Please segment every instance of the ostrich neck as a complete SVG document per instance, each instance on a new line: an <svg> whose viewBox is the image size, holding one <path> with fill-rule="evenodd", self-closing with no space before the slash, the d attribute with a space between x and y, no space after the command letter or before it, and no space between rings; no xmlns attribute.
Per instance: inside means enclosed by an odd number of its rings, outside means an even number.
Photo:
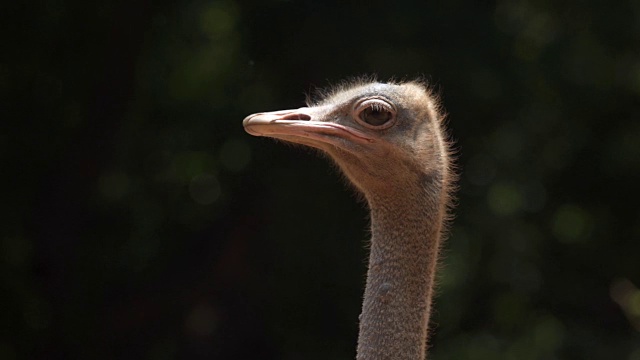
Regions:
<svg viewBox="0 0 640 360"><path fill-rule="evenodd" d="M371 212L372 235L369 264L361 318L357 354L357 360L401 359L406 360L425 359L429 315L444 209L442 202L442 186L436 180L416 189L403 188L402 194L385 194L381 196L367 196Z"/></svg>

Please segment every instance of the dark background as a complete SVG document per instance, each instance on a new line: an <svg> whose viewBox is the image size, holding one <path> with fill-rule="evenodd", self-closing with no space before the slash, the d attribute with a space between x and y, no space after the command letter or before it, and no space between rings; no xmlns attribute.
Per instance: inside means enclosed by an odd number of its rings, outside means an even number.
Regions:
<svg viewBox="0 0 640 360"><path fill-rule="evenodd" d="M442 93L456 147L461 175L456 218L444 252L432 325L431 359L640 359L640 207L640 3L636 1L394 1L185 1L77 2L60 1L4 2L0 7L0 159L2 166L0 359L353 359L366 262L367 211L326 160L310 151L248 136L240 123L251 112L301 107L306 93L353 75L378 74L379 79L424 77Z"/></svg>

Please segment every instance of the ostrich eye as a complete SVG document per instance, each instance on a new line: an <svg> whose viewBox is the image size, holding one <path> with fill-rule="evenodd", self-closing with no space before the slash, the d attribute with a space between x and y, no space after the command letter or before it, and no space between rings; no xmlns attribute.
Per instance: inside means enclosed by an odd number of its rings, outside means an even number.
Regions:
<svg viewBox="0 0 640 360"><path fill-rule="evenodd" d="M394 106L382 99L368 99L356 106L357 121L370 128L378 129L378 130L387 128L393 125L395 118L396 111Z"/></svg>
<svg viewBox="0 0 640 360"><path fill-rule="evenodd" d="M376 130L382 130L391 127L395 123L396 117L396 109L394 105L385 99L379 98L368 98L361 102L356 104L354 111L355 119L363 126Z"/></svg>
<svg viewBox="0 0 640 360"><path fill-rule="evenodd" d="M379 106L371 106L362 111L361 115L361 119L368 124L374 126L380 126L385 124L393 118L393 114L389 111Z"/></svg>

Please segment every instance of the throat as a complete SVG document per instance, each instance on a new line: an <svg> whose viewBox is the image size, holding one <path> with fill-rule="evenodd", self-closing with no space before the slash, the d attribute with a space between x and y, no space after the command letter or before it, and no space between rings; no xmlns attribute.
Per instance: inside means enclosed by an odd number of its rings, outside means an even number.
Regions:
<svg viewBox="0 0 640 360"><path fill-rule="evenodd" d="M439 206L441 202L429 197L426 191L410 199L390 197L386 199L370 199L372 235L368 271L360 324L357 359L425 359L426 347L431 298L439 247L444 209Z"/></svg>

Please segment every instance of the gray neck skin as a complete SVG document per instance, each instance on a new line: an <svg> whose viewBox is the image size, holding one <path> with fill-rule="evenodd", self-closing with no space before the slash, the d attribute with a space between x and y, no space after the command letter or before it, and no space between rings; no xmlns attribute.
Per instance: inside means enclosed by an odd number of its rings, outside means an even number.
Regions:
<svg viewBox="0 0 640 360"><path fill-rule="evenodd" d="M368 197L371 210L372 235L369 265L361 317L357 353L357 360L416 360L425 358L430 306L444 211L442 203L442 186L432 183L414 191L403 191L412 198L395 197L395 193L380 197Z"/></svg>

